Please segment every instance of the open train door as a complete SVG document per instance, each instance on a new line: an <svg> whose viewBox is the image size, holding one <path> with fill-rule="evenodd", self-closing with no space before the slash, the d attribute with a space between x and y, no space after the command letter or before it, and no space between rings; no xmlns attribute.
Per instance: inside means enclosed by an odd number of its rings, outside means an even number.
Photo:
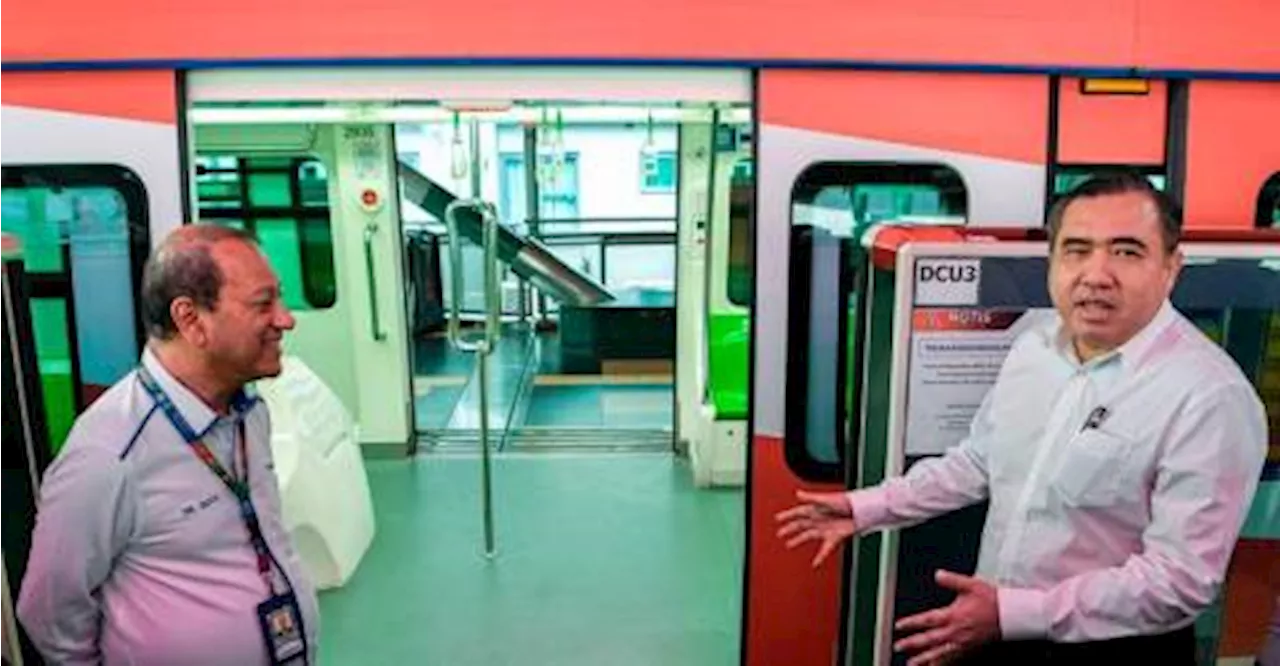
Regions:
<svg viewBox="0 0 1280 666"><path fill-rule="evenodd" d="M7 350L5 359L4 422L4 517L5 621L12 622L10 599L19 596L35 519L39 482L45 468L62 446L76 416L137 364L144 337L135 302L154 229L166 230L181 223L181 171L179 167L178 78L174 71L122 71L68 72L6 71L3 111L3 221L5 236L5 323ZM15 623L6 625L6 660L36 662L33 650Z"/></svg>
<svg viewBox="0 0 1280 666"><path fill-rule="evenodd" d="M784 663L799 666L823 666L846 661L842 616L852 601L845 574L855 565L853 552L834 553L819 569L812 569L813 546L788 551L776 534L775 514L793 504L796 489L836 490L848 487L857 474L859 410L876 407L877 396L860 394L862 359L876 358L876 349L863 347L868 330L886 323L860 320L863 250L857 238L866 226L887 219L984 226L1041 225L1045 203L1049 81L1045 75L767 70L759 74L758 210L755 240L755 319L753 332L752 425L748 467L747 560L745 570L743 663L752 666Z"/></svg>
<svg viewBox="0 0 1280 666"><path fill-rule="evenodd" d="M25 630L16 623L14 604L26 567L35 520L35 507L40 478L48 465L51 449L48 443L43 394L36 365L34 334L30 319L29 287L17 238L2 234L3 275L0 280L3 297L3 320L0 324L5 342L3 369L3 442L2 499L4 510L2 535L3 551L2 606L4 663L21 665L25 659L38 664L38 655Z"/></svg>

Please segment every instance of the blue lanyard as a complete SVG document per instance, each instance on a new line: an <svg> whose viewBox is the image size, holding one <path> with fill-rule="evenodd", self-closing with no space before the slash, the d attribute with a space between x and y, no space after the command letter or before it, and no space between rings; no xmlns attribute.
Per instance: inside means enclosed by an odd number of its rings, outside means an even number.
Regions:
<svg viewBox="0 0 1280 666"><path fill-rule="evenodd" d="M271 557L255 510L252 504L249 482L249 465L244 422L240 421L238 429L237 446L243 470L236 478L223 467L176 407L145 366L138 366L137 375L140 382L195 454L224 484L236 499L252 545L257 557L257 568L268 588L270 594L276 594L271 573Z"/></svg>

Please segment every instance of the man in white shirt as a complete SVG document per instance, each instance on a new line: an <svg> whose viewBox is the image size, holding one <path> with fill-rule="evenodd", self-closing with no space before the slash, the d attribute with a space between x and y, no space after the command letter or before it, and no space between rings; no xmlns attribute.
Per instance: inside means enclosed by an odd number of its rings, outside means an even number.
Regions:
<svg viewBox="0 0 1280 666"><path fill-rule="evenodd" d="M46 661L57 664L131 664L136 666L293 664L314 663L318 625L317 600L281 518L281 504L270 451L270 424L266 403L246 393L246 383L281 372L281 337L295 322L281 300L278 280L251 237L232 228L189 224L170 234L147 263L141 294L142 317L150 340L139 368L114 385L81 415L43 481L28 568L21 587L17 615Z"/></svg>
<svg viewBox="0 0 1280 666"><path fill-rule="evenodd" d="M1115 175L1086 182L1056 204L1049 217L1050 266L1048 286L1057 314L1020 335L972 422L969 437L943 456L918 462L903 476L847 493L797 493L802 503L777 515L790 548L813 539L820 543L815 566L842 540L857 533L911 525L985 499L990 501L975 577L938 571L936 583L957 593L953 604L900 620L895 628L912 634L898 640L894 649L915 654L908 664L948 663L962 659L978 664L1195 663L1193 622L1214 600L1258 483L1267 448L1267 425L1260 397L1232 359L1172 307L1168 300L1181 266L1179 218L1172 205L1141 176Z"/></svg>

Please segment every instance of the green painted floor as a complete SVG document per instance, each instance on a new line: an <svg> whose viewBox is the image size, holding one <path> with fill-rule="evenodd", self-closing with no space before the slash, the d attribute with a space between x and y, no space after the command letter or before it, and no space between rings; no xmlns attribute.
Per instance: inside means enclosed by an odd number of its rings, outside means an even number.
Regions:
<svg viewBox="0 0 1280 666"><path fill-rule="evenodd" d="M743 497L740 491L694 489L685 463L667 454L539 454L507 454L494 458L494 502L498 555L492 562L484 558L479 493L480 468L478 457L425 456L405 461L366 461L378 532L359 569L343 589L321 592L322 625L320 664L578 665L727 665L738 664L742 583Z"/></svg>

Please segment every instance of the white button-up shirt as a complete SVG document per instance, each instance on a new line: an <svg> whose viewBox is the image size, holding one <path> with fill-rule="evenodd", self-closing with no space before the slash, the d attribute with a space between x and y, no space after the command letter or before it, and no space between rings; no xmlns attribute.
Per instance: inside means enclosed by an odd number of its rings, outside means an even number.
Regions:
<svg viewBox="0 0 1280 666"><path fill-rule="evenodd" d="M269 595L235 497L223 482L198 458L132 372L101 396L77 421L62 451L47 471L43 481L28 568L22 583L17 615L38 648L50 663L154 666L269 663L256 609ZM287 576L298 599L313 664L319 625L317 598L281 520L281 505L269 444L269 413L262 400L240 398L229 416L221 417L169 374L148 349L142 362L182 415L227 470L231 472L239 421L244 420L252 501L270 551Z"/></svg>
<svg viewBox="0 0 1280 666"><path fill-rule="evenodd" d="M1258 483L1267 448L1267 425L1263 405L1250 382L1227 354L1167 303L1141 332L1115 351L1081 365L1055 313L1016 339L996 381L979 408L966 439L943 456L920 461L903 476L849 494L859 530L904 526L989 498L976 575L997 586L1001 631L1006 640L1045 638L1063 643L1167 632L1187 626L1214 600Z"/></svg>

